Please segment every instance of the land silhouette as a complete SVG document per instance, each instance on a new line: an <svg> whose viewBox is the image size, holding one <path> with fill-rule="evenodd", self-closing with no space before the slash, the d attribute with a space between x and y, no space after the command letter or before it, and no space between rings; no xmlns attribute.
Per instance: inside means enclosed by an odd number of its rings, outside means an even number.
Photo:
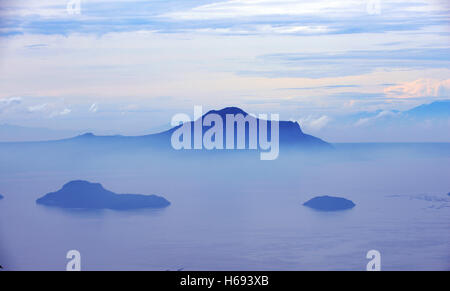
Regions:
<svg viewBox="0 0 450 291"><path fill-rule="evenodd" d="M123 210L127 210L145 208L163 208L169 206L171 203L164 198L159 196L153 195L127 194L118 194L104 189L102 185L98 183L92 183L80 180L76 180L66 184L59 190L55 192L49 193L42 197L36 200L36 203L48 206L77 209L102 209Z"/></svg>
<svg viewBox="0 0 450 291"><path fill-rule="evenodd" d="M343 198L339 197L327 196L321 196L310 199L302 205L321 211L335 211L351 209L351 208L355 207L355 203L354 203L350 200Z"/></svg>

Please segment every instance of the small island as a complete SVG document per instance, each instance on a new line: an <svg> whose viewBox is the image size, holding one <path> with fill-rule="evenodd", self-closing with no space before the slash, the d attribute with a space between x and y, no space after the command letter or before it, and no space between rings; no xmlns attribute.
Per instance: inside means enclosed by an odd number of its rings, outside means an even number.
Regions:
<svg viewBox="0 0 450 291"><path fill-rule="evenodd" d="M311 199L303 204L305 206L321 211L335 211L351 209L351 208L355 207L355 204L350 200L343 198L339 197L325 196L320 196Z"/></svg>
<svg viewBox="0 0 450 291"><path fill-rule="evenodd" d="M127 210L147 208L163 208L169 206L171 203L162 197L154 195L128 194L118 194L104 189L102 185L98 183L91 183L86 181L79 180L75 181L72 181L64 185L59 191L46 194L42 197L36 200L36 203L48 206L77 209L102 209L123 210Z"/></svg>

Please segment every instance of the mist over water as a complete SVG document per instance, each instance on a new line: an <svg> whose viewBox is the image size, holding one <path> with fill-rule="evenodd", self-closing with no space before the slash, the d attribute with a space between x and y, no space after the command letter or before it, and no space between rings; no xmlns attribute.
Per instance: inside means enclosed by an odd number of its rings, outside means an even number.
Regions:
<svg viewBox="0 0 450 291"><path fill-rule="evenodd" d="M96 150L91 147L70 146L63 149L50 146L13 146L2 144L0 152L0 191L5 197L0 203L0 263L8 270L64 270L67 262L66 253L73 248L81 252L83 270L220 270L366 270L366 252L374 248L381 253L382 270L450 270L450 188L450 144L334 144L334 150L323 152L298 152L280 149L280 158L274 161L260 161L258 152L163 152L151 150ZM50 192L58 190L67 182L80 179L100 183L107 189L117 193L157 194L173 203L167 208L130 211L104 211L70 210L36 205L35 200ZM357 206L350 210L334 212L318 212L302 205L306 200L323 195L338 196L352 200Z"/></svg>

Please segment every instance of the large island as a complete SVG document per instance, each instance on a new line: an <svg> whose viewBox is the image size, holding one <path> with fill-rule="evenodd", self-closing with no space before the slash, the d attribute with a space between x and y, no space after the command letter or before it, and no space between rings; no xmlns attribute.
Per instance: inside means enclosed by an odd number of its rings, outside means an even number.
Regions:
<svg viewBox="0 0 450 291"><path fill-rule="evenodd" d="M104 189L102 185L98 183L91 183L86 181L79 180L75 181L72 181L66 184L58 191L47 194L35 201L39 204L64 208L83 209L102 209L125 210L148 208L163 208L169 206L171 203L164 198L159 196L153 195L127 194L118 194Z"/></svg>

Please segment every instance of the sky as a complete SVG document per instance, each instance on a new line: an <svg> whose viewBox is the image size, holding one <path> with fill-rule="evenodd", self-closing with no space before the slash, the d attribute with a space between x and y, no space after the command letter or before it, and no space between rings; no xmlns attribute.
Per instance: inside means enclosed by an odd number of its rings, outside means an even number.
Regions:
<svg viewBox="0 0 450 291"><path fill-rule="evenodd" d="M1 0L0 8L0 123L49 128L57 130L89 130L99 134L140 134L157 131L166 127L175 113L193 114L193 105L202 105L205 111L234 105L252 113L279 113L281 119L298 121L306 132L335 141L450 141L450 121L411 125L410 130L420 129L420 133L412 138L400 127L387 133L382 124L369 136L366 131L372 130L361 117L350 124L342 122L346 117L365 112L384 112L382 116L397 111L406 111L416 106L450 98L450 4L446 1L353 1L235 0L229 1L153 0L80 0L80 11L66 8L71 0ZM371 118L373 124L381 118Z"/></svg>

